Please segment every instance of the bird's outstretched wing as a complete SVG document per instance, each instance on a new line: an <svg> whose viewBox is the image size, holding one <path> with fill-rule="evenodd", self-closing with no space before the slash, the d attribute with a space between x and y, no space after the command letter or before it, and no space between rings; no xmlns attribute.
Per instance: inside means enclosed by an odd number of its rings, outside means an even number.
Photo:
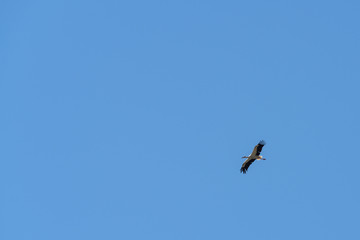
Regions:
<svg viewBox="0 0 360 240"><path fill-rule="evenodd" d="M254 148L252 153L251 156L256 156L260 155L260 151L261 152L264 145L266 144L264 140L261 140Z"/></svg>
<svg viewBox="0 0 360 240"><path fill-rule="evenodd" d="M254 159L247 159L243 164L240 170L240 172L245 174L247 171L249 167L256 159L252 158Z"/></svg>

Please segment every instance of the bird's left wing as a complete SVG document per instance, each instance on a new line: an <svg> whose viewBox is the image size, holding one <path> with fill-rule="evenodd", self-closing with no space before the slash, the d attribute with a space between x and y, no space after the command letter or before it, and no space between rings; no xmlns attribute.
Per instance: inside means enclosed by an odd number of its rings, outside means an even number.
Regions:
<svg viewBox="0 0 360 240"><path fill-rule="evenodd" d="M240 170L240 172L244 173L244 175L247 171L249 167L256 159L252 158L254 159L247 159L243 164Z"/></svg>

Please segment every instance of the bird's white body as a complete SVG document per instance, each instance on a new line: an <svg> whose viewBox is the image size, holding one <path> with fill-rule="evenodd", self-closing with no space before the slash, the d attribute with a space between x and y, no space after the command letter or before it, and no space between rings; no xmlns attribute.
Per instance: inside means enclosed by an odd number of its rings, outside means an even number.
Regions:
<svg viewBox="0 0 360 240"><path fill-rule="evenodd" d="M260 156L256 156L248 155L250 156L245 156L241 158L245 158L249 159L250 157L250 159L261 160L265 160L267 159L263 158L263 156L258 155Z"/></svg>

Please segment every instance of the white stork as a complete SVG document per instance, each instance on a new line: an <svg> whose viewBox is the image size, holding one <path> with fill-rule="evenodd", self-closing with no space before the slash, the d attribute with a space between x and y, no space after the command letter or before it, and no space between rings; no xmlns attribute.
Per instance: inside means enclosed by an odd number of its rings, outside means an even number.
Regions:
<svg viewBox="0 0 360 240"><path fill-rule="evenodd" d="M267 160L261 156L260 153L264 145L266 144L264 140L261 140L254 148L253 153L252 151L251 155L242 157L243 158L247 158L247 159L243 164L240 170L240 172L244 173L244 175L247 171L250 165L256 160Z"/></svg>

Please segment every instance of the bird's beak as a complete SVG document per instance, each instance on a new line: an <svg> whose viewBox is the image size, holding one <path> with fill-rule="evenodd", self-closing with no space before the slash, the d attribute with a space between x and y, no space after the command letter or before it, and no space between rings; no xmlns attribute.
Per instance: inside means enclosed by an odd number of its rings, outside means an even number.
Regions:
<svg viewBox="0 0 360 240"><path fill-rule="evenodd" d="M266 160L266 158L261 159L264 160Z"/></svg>

